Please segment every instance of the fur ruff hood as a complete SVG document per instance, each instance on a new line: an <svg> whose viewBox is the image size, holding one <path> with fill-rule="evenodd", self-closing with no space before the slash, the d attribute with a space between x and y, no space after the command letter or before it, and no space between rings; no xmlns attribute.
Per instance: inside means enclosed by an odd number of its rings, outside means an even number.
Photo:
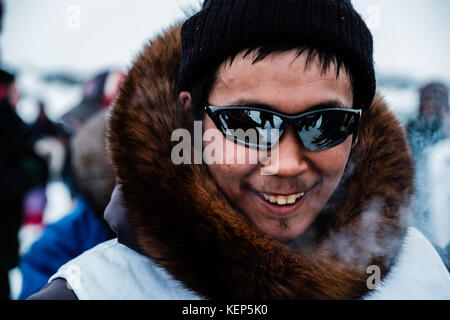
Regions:
<svg viewBox="0 0 450 320"><path fill-rule="evenodd" d="M358 145L353 149L343 180L327 206L300 240L288 246L267 237L251 226L248 220L231 206L209 174L206 165L174 165L171 160L171 150L176 143L171 141L172 130L179 128L192 129L192 124L187 124L179 105L175 87L181 57L180 30L178 25L150 42L136 60L123 84L110 118L108 132L108 145L123 194L124 201L129 217L136 226L138 242L143 252L188 288L209 299L353 299L362 297L369 292L367 266L378 265L384 278L398 257L406 230L409 212L408 207L413 188L413 169L412 160L404 132L398 120L388 109L380 97L376 97L371 108L363 114Z"/></svg>

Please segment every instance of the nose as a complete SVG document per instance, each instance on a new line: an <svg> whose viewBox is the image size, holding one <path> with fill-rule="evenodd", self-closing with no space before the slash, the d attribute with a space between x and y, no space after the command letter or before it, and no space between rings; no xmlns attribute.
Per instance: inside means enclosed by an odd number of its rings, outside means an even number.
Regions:
<svg viewBox="0 0 450 320"><path fill-rule="evenodd" d="M307 150L305 149L293 127L289 127L283 135L275 148L270 151L270 158L268 162L264 164L262 170L265 175L276 175L280 177L290 177L299 175L307 171L310 167L309 161L307 155Z"/></svg>

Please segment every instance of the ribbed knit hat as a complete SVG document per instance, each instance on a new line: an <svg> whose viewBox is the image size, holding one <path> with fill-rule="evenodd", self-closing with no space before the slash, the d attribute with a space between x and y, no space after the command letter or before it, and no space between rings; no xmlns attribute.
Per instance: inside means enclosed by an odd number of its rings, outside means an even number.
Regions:
<svg viewBox="0 0 450 320"><path fill-rule="evenodd" d="M373 58L373 40L368 28L349 0L205 0L202 9L183 23L181 32L182 50L182 58L178 84L179 90L189 90L198 77L219 64L231 55L248 48L270 43L287 43L304 48L319 49L337 57L348 67L352 77L354 88L354 103L356 108L368 109L375 94L376 85Z"/></svg>

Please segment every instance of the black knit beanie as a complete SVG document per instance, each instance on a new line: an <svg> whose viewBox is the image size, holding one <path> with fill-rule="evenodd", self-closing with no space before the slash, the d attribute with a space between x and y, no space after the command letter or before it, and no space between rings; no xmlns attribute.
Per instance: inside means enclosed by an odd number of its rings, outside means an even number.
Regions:
<svg viewBox="0 0 450 320"><path fill-rule="evenodd" d="M366 109L371 105L375 92L376 85L373 60L373 40L368 28L349 0L205 0L201 10L184 22L181 32L182 56L177 89L189 91L194 81L231 55L248 48L254 48L266 43L287 43L304 48L317 49L335 56L347 66L351 75L354 88L354 107Z"/></svg>

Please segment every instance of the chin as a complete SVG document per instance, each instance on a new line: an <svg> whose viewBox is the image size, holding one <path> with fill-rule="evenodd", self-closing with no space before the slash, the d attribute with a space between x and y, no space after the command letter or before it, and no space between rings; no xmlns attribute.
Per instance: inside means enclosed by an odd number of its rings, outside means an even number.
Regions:
<svg viewBox="0 0 450 320"><path fill-rule="evenodd" d="M287 243L291 242L296 239L300 236L302 235L300 234L276 234L278 235L274 235L270 237L273 238L273 239L283 243Z"/></svg>
<svg viewBox="0 0 450 320"><path fill-rule="evenodd" d="M282 221L279 221L278 224L275 229L267 230L262 230L262 232L266 234L269 237L280 242L285 243L291 242L299 237L303 234L305 230L303 228L298 230L291 229L291 228L287 222L287 224Z"/></svg>

